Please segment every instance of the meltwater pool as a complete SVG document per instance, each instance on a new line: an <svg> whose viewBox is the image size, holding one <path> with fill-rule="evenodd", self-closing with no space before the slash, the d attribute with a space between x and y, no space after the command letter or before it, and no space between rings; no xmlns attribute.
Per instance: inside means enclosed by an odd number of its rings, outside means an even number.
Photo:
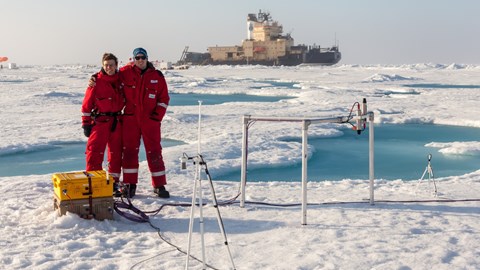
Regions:
<svg viewBox="0 0 480 270"><path fill-rule="evenodd" d="M65 142L61 143L54 143L26 151L21 151L8 154L0 155L0 177L7 176L12 176L38 174L45 174L57 172L83 170L85 167L85 152L86 142ZM162 139L162 147L168 147L176 145L183 144L183 142L169 139ZM140 161L146 160L144 147L141 144L139 156Z"/></svg>
<svg viewBox="0 0 480 270"><path fill-rule="evenodd" d="M393 179L417 180L421 177L428 163L428 155L432 154L431 165L436 178L449 176L462 175L480 169L480 152L475 151L464 154L441 154L438 148L427 147L426 144L433 142L457 142L480 141L480 128L474 128L440 125L418 124L403 124L401 125L376 125L374 130L375 140L375 179L395 180ZM368 152L368 128L360 136L348 129L342 129L343 135L339 137L329 138L309 138L308 143L314 147L315 151L308 161L308 181L315 181L350 179L368 179L369 175ZM247 177L248 181L301 181L301 163L275 167L264 167L248 169ZM218 179L240 181L240 169L227 174L213 176ZM300 137L297 142L302 142Z"/></svg>

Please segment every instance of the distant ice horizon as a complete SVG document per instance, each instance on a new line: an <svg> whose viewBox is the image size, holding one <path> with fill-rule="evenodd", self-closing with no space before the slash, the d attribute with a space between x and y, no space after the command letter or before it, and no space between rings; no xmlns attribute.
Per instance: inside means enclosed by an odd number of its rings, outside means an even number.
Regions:
<svg viewBox="0 0 480 270"><path fill-rule="evenodd" d="M341 62L334 65L327 66L316 64L302 64L295 66L275 66L253 65L189 65L189 68L221 67L240 68L256 67L273 68L288 68L311 67L328 68L351 67L416 67L445 68L464 68L479 67L480 63L447 62L423 62L401 63L341 63ZM101 68L101 63L72 62L68 63L45 64L27 63L18 64L14 60L0 63L4 69L8 69L8 63L16 63L16 68L45 67L94 67ZM164 61L153 60L148 60L160 69L159 64ZM119 59L119 66L127 65L129 61L128 59L124 61ZM174 61L165 61L173 64L177 63Z"/></svg>

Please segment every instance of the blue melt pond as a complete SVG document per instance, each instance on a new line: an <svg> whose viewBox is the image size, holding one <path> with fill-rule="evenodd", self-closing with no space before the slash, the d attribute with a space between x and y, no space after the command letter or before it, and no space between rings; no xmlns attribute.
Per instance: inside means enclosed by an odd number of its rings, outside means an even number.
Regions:
<svg viewBox="0 0 480 270"><path fill-rule="evenodd" d="M440 153L438 148L425 147L428 143L435 142L476 141L480 140L480 129L474 128L439 125L406 124L402 125L375 125L374 132L375 179L396 180L394 179L413 180L420 179L428 164L428 155L432 154L431 164L435 178L449 176L462 175L480 169L480 156L478 152L465 155L453 155ZM369 179L369 134L368 129L358 136L354 131L347 129L342 129L343 135L338 137L330 138L309 138L308 143L316 149L308 161L307 172L309 181L339 180L346 179ZM301 163L278 167L266 167L247 169L247 181L301 181ZM213 178L225 180L240 181L240 170ZM294 141L301 142L300 138Z"/></svg>
<svg viewBox="0 0 480 270"><path fill-rule="evenodd" d="M37 174L44 174L67 171L77 171L85 169L85 152L86 142L68 142L66 143L57 143L40 147L35 149L0 155L0 177L9 176L13 176ZM183 144L183 142L169 139L162 139L162 148ZM140 147L139 160L141 161L145 160L145 153L143 145Z"/></svg>
<svg viewBox="0 0 480 270"><path fill-rule="evenodd" d="M419 88L424 88L443 89L475 89L480 88L480 85L462 85L448 84L432 83L428 83L430 84L424 83L426 84L408 84L402 85L406 87Z"/></svg>
<svg viewBox="0 0 480 270"><path fill-rule="evenodd" d="M293 98L292 97L282 96L263 96L240 94L227 94L223 95L213 94L204 94L192 93L184 94L174 93L170 93L170 102L169 106L189 106L198 105L198 101L201 100L203 104L211 105L220 104L228 102L276 102L280 100Z"/></svg>

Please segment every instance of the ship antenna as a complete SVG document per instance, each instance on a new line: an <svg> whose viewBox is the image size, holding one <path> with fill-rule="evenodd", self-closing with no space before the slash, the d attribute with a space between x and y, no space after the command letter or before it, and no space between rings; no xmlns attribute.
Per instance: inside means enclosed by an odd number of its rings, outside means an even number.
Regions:
<svg viewBox="0 0 480 270"><path fill-rule="evenodd" d="M264 12L263 13L261 9L260 9L258 14L258 18L259 22L263 23L264 22L269 22L271 20L271 16L269 12L268 11Z"/></svg>

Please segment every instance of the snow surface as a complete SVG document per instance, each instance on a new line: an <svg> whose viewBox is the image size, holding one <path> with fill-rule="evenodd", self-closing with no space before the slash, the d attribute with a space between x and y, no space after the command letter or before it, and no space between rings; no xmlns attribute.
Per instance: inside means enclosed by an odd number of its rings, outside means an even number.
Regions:
<svg viewBox="0 0 480 270"><path fill-rule="evenodd" d="M375 205L369 205L368 179L353 179L308 183L308 200L307 225L301 225L301 206L281 207L250 203L240 209L238 202L220 208L230 249L237 269L480 269L480 169L465 175L437 179L438 197L434 197L432 182L409 179L390 181L375 179ZM375 123L423 123L480 127L478 103L480 99L479 87L453 88L406 87L405 84L480 85L480 66L428 64L389 66L342 65L331 67L194 67L187 70L165 72L171 93L251 94L256 95L289 96L294 98L269 103L251 102L246 103L234 102L217 105L202 104L202 153L213 175L240 169L241 160L242 115L304 117L330 117L345 116L354 102L367 98L369 107L375 114ZM105 221L85 220L73 214L58 217L53 208L51 175L28 175L15 177L0 177L0 191L3 196L0 214L0 269L184 269L186 256L160 238L156 230L147 223L136 223L115 214L114 219ZM80 107L88 79L99 67L75 66L22 66L15 70L0 69L0 122L2 129L0 155L47 149L56 142L85 142L80 126ZM186 144L163 149L171 199L158 199L152 195L146 162L142 162L138 192L132 203L142 210L152 211L167 203L191 203L194 180L194 166L189 164L188 170L180 170L179 159L183 153L195 156L197 149L198 106L170 106L162 126L163 137L185 141ZM249 166L274 166L301 162L301 145L297 142L284 142L283 138L298 137L302 134L298 124L288 123L277 124L258 122L250 129ZM232 269L206 181L202 181L204 193L205 239L207 263L217 269ZM160 213L150 218L152 225L160 228L162 237L183 251L187 250L190 207L165 206ZM246 193L247 201L280 204L297 204L301 202L301 182L276 182L273 178L271 182L248 183ZM425 147L438 147L444 155L479 155L479 142L431 142ZM220 202L234 198L239 192L240 183L213 179L217 197ZM310 126L309 135L317 137L339 135L338 124L323 124ZM201 259L201 248L197 213L192 239L192 255ZM201 263L190 258L190 269L202 269ZM293 87L275 86L272 82L292 83Z"/></svg>

